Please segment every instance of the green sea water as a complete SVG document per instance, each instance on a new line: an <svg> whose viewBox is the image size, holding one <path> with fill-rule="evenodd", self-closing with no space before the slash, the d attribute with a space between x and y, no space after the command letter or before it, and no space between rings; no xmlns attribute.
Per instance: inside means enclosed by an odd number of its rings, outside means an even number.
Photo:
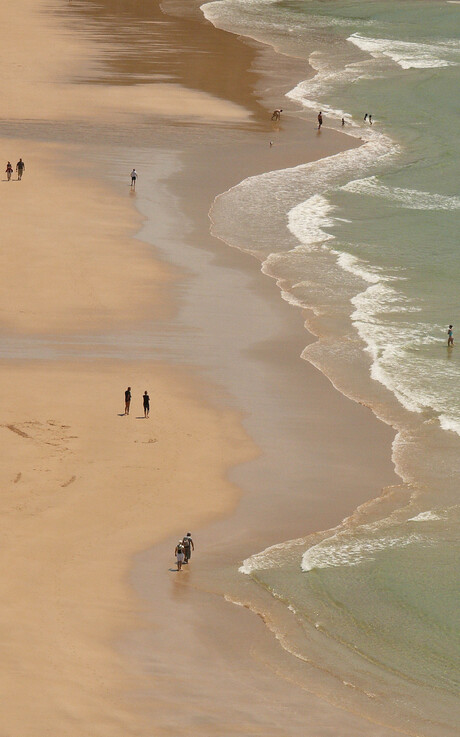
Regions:
<svg viewBox="0 0 460 737"><path fill-rule="evenodd" d="M397 429L392 458L402 481L389 510L379 514L379 504L372 504L334 530L258 553L243 563L241 570L255 585L286 605L286 616L298 618L301 635L287 635L287 620L277 622L279 640L298 657L315 660L362 695L364 709L396 722L410 734L449 735L457 732L460 673L459 613L460 347L447 348L447 325L460 326L459 168L460 3L427 0L274 2L223 0L202 6L206 17L219 26L269 43L282 52L306 58L316 73L292 89L284 106L302 108L314 119L320 109L324 117L323 137L330 128L340 128L365 142L361 147L315 163L251 178L219 197L212 210L215 234L233 245L256 254L263 262L263 271L278 282L283 299L310 310L309 328L320 338L303 355L330 376L337 388L372 407L376 414Z"/></svg>

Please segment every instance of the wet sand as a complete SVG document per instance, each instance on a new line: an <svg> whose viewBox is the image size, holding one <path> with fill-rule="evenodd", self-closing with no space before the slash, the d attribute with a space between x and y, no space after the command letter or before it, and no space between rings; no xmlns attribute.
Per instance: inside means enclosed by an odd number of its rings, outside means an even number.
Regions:
<svg viewBox="0 0 460 737"><path fill-rule="evenodd" d="M342 149L350 141L331 131L318 137L313 125L292 109L277 127L269 122L269 109L278 106L281 93L305 74L304 64L288 60L268 85L266 70L280 67L271 51L212 28L196 15L173 19L140 3L47 2L38 18L29 1L21 0L17 18L41 41L31 45L30 69L49 43L69 56L58 74L55 59L33 67L40 71L41 99L25 109L18 97L2 124L2 150L20 150L27 163L26 175L2 201L9 223L3 328L12 358L16 336L42 359L40 336L54 345L55 361L3 361L2 434L8 460L2 467L5 495L4 598L5 655L2 681L8 694L4 723L9 732L82 734L173 734L186 728L198 735L291 734L368 734L369 723L299 689L299 663L285 653L259 618L221 598L222 577L233 572L244 557L273 543L329 527L397 480L390 464L391 433L365 409L340 396L320 373L298 358L307 341L302 314L281 301L275 285L260 273L256 262L210 237L207 213L214 196L251 174L312 160ZM136 402L146 387L152 398L151 420L122 417L121 396L128 383L136 387ZM177 536L191 528L198 546L188 571L174 574L172 552ZM129 192L128 175L133 161L140 172L136 195ZM27 71L20 80L26 98L38 80ZM372 724L372 733L384 737L392 732Z"/></svg>

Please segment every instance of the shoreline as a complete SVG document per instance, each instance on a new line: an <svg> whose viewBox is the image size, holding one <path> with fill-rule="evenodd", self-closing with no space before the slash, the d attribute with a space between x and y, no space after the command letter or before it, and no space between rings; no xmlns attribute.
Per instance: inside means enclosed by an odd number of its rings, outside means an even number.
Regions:
<svg viewBox="0 0 460 737"><path fill-rule="evenodd" d="M146 597L148 600L152 600L152 606L154 606L154 610L149 608L149 616L153 621L157 622L156 626L162 627L162 615L167 618L172 616L172 612L165 613L162 611L159 615L156 611L158 608L157 593L160 592L160 595L164 590L164 585L158 576L154 576L154 582L153 586L156 593L153 600L151 596L147 591L148 586L152 586L152 568L154 568L155 562L160 557L165 554L166 550L165 546L161 545L162 546L157 546L151 551L147 552L143 555L139 556L140 560L139 564L137 565L133 574L133 579L136 583L137 589L142 597ZM225 522L217 524L219 532L217 534L215 528L213 532L209 532L209 526L204 530L202 532L206 539L205 542L205 553L206 549L210 556L215 556L216 540L216 533L219 537L222 533L222 527L224 527L233 528L229 533L231 536L235 531L235 524L237 528L239 523L235 521L235 515L231 515L233 519L229 519ZM245 271L251 270L253 268L249 265L245 255L240 252L239 256L224 255L225 249L228 248L225 243L222 248L218 248L218 255L213 249L214 258L218 260L219 264L224 264L228 267L235 269L235 263L231 263L233 259L239 262L238 268ZM353 729L355 734L357 730L361 729L365 730L368 728L368 724L367 720L364 720L364 728L359 720L355 721L354 718L349 715L345 719L350 719L350 724L348 728ZM209 589L209 580L207 584L203 576L198 575L199 583L195 582L195 585L200 589L199 594L203 597ZM277 294L269 296L270 286L265 285L262 287L261 285L264 278L261 274L262 280L258 286L258 290L264 293L266 298L273 300L278 300L279 305L279 299ZM233 545L228 543L228 539L224 539L225 555L232 554L238 557L238 552L236 552ZM185 642L183 645L185 649L181 651L180 661L175 663L178 668L182 659L187 662L188 655ZM272 649L272 656L277 658L273 651L279 646L275 644L275 648L272 647L274 643L269 644L267 638L265 638L264 647L268 650ZM299 343L302 342L302 348L305 347L307 340L302 328L299 332ZM386 434L388 440L387 453L390 443L390 439L392 434L392 430L386 427L382 432L382 434ZM151 648L157 648L159 644L157 640L149 638L149 636L146 636L146 641L148 641ZM183 170L180 177L180 185L182 190L186 191L187 187L184 181ZM380 734L394 734L390 727L387 728L382 726ZM143 649L144 645L140 645L134 636L134 643L133 647L138 651ZM380 425L380 421L372 414L370 421L373 425L376 423ZM234 620L236 620L243 615L239 614L227 615L226 618L226 624L230 615ZM293 535L292 518L291 521L291 525L289 528L289 535L286 531L286 537L296 536ZM192 598L194 595L189 586L187 586L187 596ZM310 703L311 708L315 708L321 711L321 708L315 703L313 707L314 697L311 705ZM200 605L199 597L195 597L195 607L200 607ZM181 690L184 689L187 694L189 689L183 684L181 679ZM212 579L212 573L206 565L206 575L210 575ZM151 671L150 670L150 665L148 657L146 667L150 672L155 672L155 670ZM192 196L192 202L190 208L196 205L196 200ZM390 476L394 482L399 482L400 480L394 476ZM291 310L286 305L282 308L280 304L278 309L284 309ZM286 539L281 533L281 538L277 538L272 542L276 542L280 539ZM168 728L173 732L174 727L168 723ZM187 634L193 638L193 636L187 627ZM228 650L224 650L227 658L229 655ZM191 662L190 667L193 673L193 662ZM334 713L334 707L331 705L331 713ZM255 543L255 551L260 549ZM286 724L283 724L283 730L287 729ZM247 267L243 266L243 261L246 261ZM179 728L181 724L177 723L175 727ZM258 436L251 432L252 437L256 437ZM369 496L368 496L364 498L370 501L370 497ZM268 638L272 639L272 634L270 633ZM240 545L239 552L241 554L242 549ZM211 646L211 641L209 641L207 646ZM325 521L324 526L327 527L327 522ZM255 281L254 275L252 274L253 281ZM351 401L344 398L346 402ZM249 626L247 621L245 627ZM194 647L196 647L196 643L194 640ZM266 341L268 346L270 341ZM356 508L352 504L352 509ZM265 544L260 546L265 548ZM335 713L335 718L337 718L337 713ZM358 411L367 411L361 409ZM143 656L138 653L139 657ZM239 259L241 255L243 259ZM292 318L294 322L296 318ZM159 608L163 610L163 606ZM220 616L224 616L222 612ZM252 627L252 629L252 635L254 632ZM220 652L220 656L222 656L222 652ZM170 671L174 671L173 667ZM255 677L253 673L251 677ZM311 340L314 340L313 335ZM371 498L374 499L374 494ZM217 527L214 524L212 527ZM304 533L304 528L301 532ZM190 609L187 606L187 611ZM237 625L232 625L237 628ZM280 655L278 651L278 658ZM303 341L302 338L302 332L303 334ZM217 637L216 633L213 634ZM194 585L192 582L192 588ZM323 713L323 719L325 718ZM164 733L170 733L168 731Z"/></svg>
<svg viewBox="0 0 460 737"><path fill-rule="evenodd" d="M324 410L324 398L332 389L322 374L317 376L314 368L295 364L303 364L295 353L296 347L305 346L306 338L302 325L301 315L286 305L280 305L278 295L262 274L255 275L250 261L244 254L226 253L231 250L224 244L216 250L215 242L208 233L204 237L207 225L206 194L196 191L192 185L199 171L200 154L208 145L199 129L191 132L191 149L187 152L189 175L185 177L183 169L173 175L176 197L182 200L176 212L180 211L184 219L177 222L175 231L165 225L159 239L157 231L162 230L161 219L156 219L154 223L145 220L141 236L151 235L144 241L148 243L154 242L161 255L160 264L163 260L173 263L173 268L178 267L178 287L174 286L173 291L179 299L176 317L171 317L171 309L166 310L162 318L156 317L156 323L150 318L140 331L141 342L157 337L164 331L166 324L172 324L171 338L160 344L159 352L174 363L182 364L187 374L198 375L198 389L194 380L193 405L198 395L198 403L201 408L210 405L217 414L235 411L240 415L243 407L247 417L244 424L251 430L250 437L264 436L267 411L276 412L280 419L288 404L292 407L293 393L290 398L285 397L283 408L268 407L257 419L256 404L249 404L248 397L255 397L261 408L261 394L256 394L254 380L261 367L270 365L270 380L266 382L266 386L276 387L276 379L281 369L293 377L297 387L304 386L305 407L311 399L304 383L316 375L315 383L322 401L314 403L313 415L316 422ZM197 691L183 683L183 689L190 694L191 717L196 729L201 727L201 734L218 734L218 712L214 723L209 711L211 705L206 696L212 693L212 680L219 677L219 657L231 658L227 644L212 625L214 616L220 617L236 636L240 629L240 616L244 617L247 634L239 645L238 652L242 658L252 637L256 637L259 644L259 657L264 658L264 653L270 652L275 659L278 645L272 641L272 636L261 622L247 613L235 612L223 600L216 604L216 596L202 593L203 577L199 581L198 588L192 592L187 580L179 586L174 582L174 591L170 591L170 577L163 568L152 576L152 565L159 557L163 560L169 540L153 550L141 555L142 561L136 568L133 575L144 594L151 591L153 586L155 591L164 594L166 607L161 606L161 615L166 615L166 624L171 621L178 599L190 618L190 625L184 628L189 640L180 639L182 646L191 648L185 655L176 639L178 629L169 627L167 636L155 620L158 603L155 599L146 608L139 599L136 606L141 608L140 620L149 624L149 630L146 636L149 646L147 658L147 672L152 665L151 653L156 652L158 671L147 675L147 682L141 664L145 665L141 652L144 648L141 631L135 630L127 637L128 647L122 649L122 657L128 659L134 671L142 676L142 685L120 700L125 703L133 700L137 704L141 703L144 710L136 727L136 733L142 734L150 728L150 719L156 719L162 734L171 734L184 718L184 711L177 715L178 723L173 725L174 706L168 695L170 679L178 676L173 667L180 667L181 658L185 657L193 670L193 679L197 686ZM195 294L200 295L202 289L197 274L205 279L218 272L221 285L226 273L237 277L226 285L227 294L226 305L231 306L240 277L244 277L244 298L239 309L242 318L248 305L260 313L254 326L235 346L234 354L222 355L220 362L209 360L214 347L210 340L206 341L200 340L200 333L209 335L206 324L197 322L197 318L209 313L208 305L201 305L198 314L190 301L193 294L186 282L195 284ZM242 544L240 537L242 520L246 511L254 521L260 499L265 496L265 490L261 488L274 469L265 470L266 476L261 478L256 461L246 465L234 467L230 475L230 486L235 490L235 485L248 491L248 487L259 487L251 502L248 497L240 503L239 522L235 514L228 516L229 510L235 503L235 492L225 491L225 497L228 503L220 511L212 510L218 518L223 515L222 522L205 526L201 531L201 523L196 522L199 533L200 554L202 562L208 550L209 557L216 557L216 547L223 535L227 535L227 541L223 547L222 554L236 556L248 546L249 540ZM236 131L231 131L232 138L219 162L224 174L208 184L210 188L219 188L221 181L241 176L241 171L266 167L267 158L262 147L256 149L252 159L249 154L254 144L254 135L248 139L247 117L239 113ZM240 721L232 722L231 734L248 734L249 725L256 723L268 734L290 733L298 730L304 717L293 719L291 727L287 725L285 715L280 722L280 713L276 717L278 729L272 732L264 713L265 701L252 704L252 698L245 696L245 714L240 716ZM305 709L304 698L289 697L287 687L280 685L277 676L266 670L259 684L255 679L261 677L253 663L242 666L234 657L230 661L234 670L229 675L230 681L236 679L244 671L244 683L256 693L261 693L260 689L279 689L291 703L293 709ZM343 719L350 733L359 734L368 728L368 723L332 707L326 707L314 697L310 697L308 708L314 710L319 721ZM270 164L298 156L305 123L294 116L292 120L287 115L282 127L297 138L291 149L283 143L275 147L274 155L270 160ZM313 496L306 501L314 511L312 517L312 529L328 520L338 517L353 504L350 498L343 499L336 507L332 516L329 511L324 509L324 502ZM255 454L254 441L247 439L247 429L240 435L239 423L231 421L231 433L222 440L222 446L233 448L237 437L241 437L237 448L240 459L251 457ZM364 439L367 434L367 427L379 421L369 415L365 420L357 417L366 418L366 409L357 407L347 413L343 420L344 426L364 424L359 430ZM200 665L205 654L209 654L210 640L200 639L196 630L207 626L216 639L216 659L213 664ZM270 535L284 535L289 529L291 534L297 528L292 524L296 513L290 512L283 521L276 515L276 531L273 520ZM190 237L190 231L186 230L185 237L180 232L184 223L190 223L192 212L201 222L193 231L192 245L186 242ZM109 148L107 152L103 152L101 159L112 177L120 173L107 156L114 151ZM276 434L265 436L265 442L259 446L266 455L271 452L277 440ZM381 448L379 459L383 477L390 481L391 475L385 468L387 451ZM209 495L201 504L197 518L205 518L213 497ZM171 350L171 342L177 341L178 335L183 342L183 355L177 357ZM224 149L222 133L218 131L213 142L214 152ZM145 367L145 356L136 345L132 350L135 360ZM171 656L170 663L158 658L161 648L155 637L162 636L162 646L165 650L165 657ZM202 610L203 597L205 597L207 613L204 621L197 621L197 612ZM317 447L326 443L330 430L325 425L322 438L316 438ZM100 724L97 733L104 734L106 730L113 735L113 724ZM384 443L389 434L387 427L375 433L379 435L378 443ZM235 145L241 146L240 157L245 160L233 164ZM284 356L287 331L292 355L290 360ZM360 494L365 495L370 479L361 479ZM162 702L159 698L158 677L166 687ZM241 690L234 686L229 690L233 699L241 697ZM189 326L194 326L194 333L190 343L184 337ZM334 398L330 400L333 407L337 403L342 406L350 400ZM184 399L184 389L175 387L171 393L177 392L182 403ZM225 341L222 325L216 323L214 329ZM250 544L257 550L258 539L251 534ZM190 255L190 248L195 249L195 253L206 258L200 260ZM192 566L197 569L201 566L200 557L196 556ZM377 734L385 736L393 733L382 728ZM235 376L229 377L237 363L241 364ZM349 481L350 491L357 478L353 474ZM122 612L126 612L126 603L117 602ZM283 511L275 504L270 514ZM215 293L215 303L222 299L222 293ZM175 530L179 523L177 519L169 522ZM259 532L260 541L264 540L267 530ZM233 328L226 333L234 340L235 336ZM304 529L304 522L297 520L298 529ZM258 524L262 521L268 526L269 520L258 517ZM185 575L190 580L194 574L192 569ZM179 247L173 237L184 240ZM172 244L174 241L174 253L166 251ZM174 116L177 109L173 106L170 110L170 115ZM120 732L125 725L120 714ZM175 656L168 650L173 644L175 648ZM299 466L297 471L299 480L303 472ZM141 204L142 196L138 191L137 202ZM116 340L116 330L108 342ZM244 377L245 372L252 364L248 377ZM356 471L357 476L362 475L363 467ZM243 477L249 467L249 474L243 483ZM149 200L145 204L148 210L153 201ZM364 449L362 458L364 468L366 453ZM200 105L206 104L205 98L200 98ZM225 368L225 363L230 358L232 363ZM312 732L317 733L317 723L312 728ZM164 293L163 298L168 292L168 281ZM226 713L225 704L222 704L222 713ZM337 458L338 467L344 461ZM206 647L200 651L199 642ZM109 619L109 613L105 612L104 617ZM190 125L190 121L185 124L185 130ZM197 153L197 139L199 144L199 153ZM375 479L375 470L370 475ZM204 571L205 576L209 574L210 570ZM241 329L242 323L234 327ZM272 502L276 501L272 491ZM202 364L196 359L201 356ZM182 165L185 158L182 151ZM357 441L350 438L350 444ZM126 622L120 625L124 630ZM216 81L220 77L216 71ZM88 713L81 718L89 718ZM260 119L255 128L261 125ZM294 494L291 503L297 498ZM203 699L200 707L199 698ZM185 123L178 121L179 126ZM146 213L141 209L144 218ZM344 458L348 452L344 450ZM135 642L129 641L130 636Z"/></svg>

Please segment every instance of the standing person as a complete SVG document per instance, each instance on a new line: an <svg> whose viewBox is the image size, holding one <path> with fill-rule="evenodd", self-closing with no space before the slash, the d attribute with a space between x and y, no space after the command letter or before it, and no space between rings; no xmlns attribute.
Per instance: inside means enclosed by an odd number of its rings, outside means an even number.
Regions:
<svg viewBox="0 0 460 737"><path fill-rule="evenodd" d="M369 120L369 124L372 125L372 114L369 114L368 118Z"/></svg>
<svg viewBox="0 0 460 737"><path fill-rule="evenodd" d="M194 544L190 532L188 532L186 536L183 538L183 542L185 558L185 564L186 562L187 564L191 557L191 553L194 548Z"/></svg>
<svg viewBox="0 0 460 737"><path fill-rule="evenodd" d="M344 117L342 117L341 122L342 127L346 126L345 125L345 121Z"/></svg>
<svg viewBox="0 0 460 737"><path fill-rule="evenodd" d="M180 540L179 541L175 549L176 560L177 564L177 570L180 571L184 562L184 558L185 558L183 542L184 541Z"/></svg>
<svg viewBox="0 0 460 737"><path fill-rule="evenodd" d="M125 391L125 415L129 415L130 404L131 400L131 387L128 387Z"/></svg>
<svg viewBox="0 0 460 737"><path fill-rule="evenodd" d="M273 121L279 121L280 119L281 113L284 111L281 109L275 109L273 112L271 119Z"/></svg>
<svg viewBox="0 0 460 737"><path fill-rule="evenodd" d="M368 117L368 113L365 113L364 117L364 121L365 123Z"/></svg>
<svg viewBox="0 0 460 737"><path fill-rule="evenodd" d="M148 394L146 389L143 396L143 401L144 417L147 418L149 417L150 399L149 395Z"/></svg>
<svg viewBox="0 0 460 737"><path fill-rule="evenodd" d="M10 181L13 172L13 168L10 162L8 160L6 168L7 180Z"/></svg>
<svg viewBox="0 0 460 737"><path fill-rule="evenodd" d="M447 345L449 346L453 346L454 345L453 330L453 326L449 324L449 328L447 332L448 336L448 341Z"/></svg>
<svg viewBox="0 0 460 737"><path fill-rule="evenodd" d="M131 188L135 189L136 185L136 182L138 175L134 167L131 173Z"/></svg>
<svg viewBox="0 0 460 737"><path fill-rule="evenodd" d="M318 120L318 130L320 130L323 122L322 113L321 111L320 111L317 118Z"/></svg>
<svg viewBox="0 0 460 737"><path fill-rule="evenodd" d="M18 180L20 181L25 170L25 165L22 159L23 158L20 158L16 166L16 170L18 175Z"/></svg>

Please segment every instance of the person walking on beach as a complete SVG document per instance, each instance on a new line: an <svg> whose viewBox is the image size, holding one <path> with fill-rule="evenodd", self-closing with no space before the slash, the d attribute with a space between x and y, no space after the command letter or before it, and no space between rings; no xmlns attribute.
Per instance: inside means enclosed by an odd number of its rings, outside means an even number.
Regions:
<svg viewBox="0 0 460 737"><path fill-rule="evenodd" d="M279 121L280 119L281 113L284 111L281 109L275 109L273 112L271 119L273 121Z"/></svg>
<svg viewBox="0 0 460 737"><path fill-rule="evenodd" d="M448 344L447 342L448 347L454 345L453 330L453 326L451 325L450 324L447 332L448 336Z"/></svg>
<svg viewBox="0 0 460 737"><path fill-rule="evenodd" d="M345 121L344 117L342 117L341 122L342 127L346 126L345 125Z"/></svg>
<svg viewBox="0 0 460 737"><path fill-rule="evenodd" d="M185 562L187 565L191 557L191 553L194 548L194 544L190 532L188 532L186 536L183 539L183 543L185 559Z"/></svg>
<svg viewBox="0 0 460 737"><path fill-rule="evenodd" d="M144 417L147 418L149 417L150 402L150 398L146 389L143 396L143 401Z"/></svg>
<svg viewBox="0 0 460 737"><path fill-rule="evenodd" d="M177 570L180 571L184 562L185 556L183 542L184 541L180 540L179 541L175 549L175 553L177 565Z"/></svg>
<svg viewBox="0 0 460 737"><path fill-rule="evenodd" d="M370 126L371 124L372 126L372 114L369 114L368 118Z"/></svg>
<svg viewBox="0 0 460 737"><path fill-rule="evenodd" d="M364 117L364 121L365 123L368 117L368 113L365 113Z"/></svg>
<svg viewBox="0 0 460 737"><path fill-rule="evenodd" d="M125 391L125 415L129 415L130 406L131 398L131 387L128 387Z"/></svg>
<svg viewBox="0 0 460 737"><path fill-rule="evenodd" d="M323 122L322 113L321 111L320 111L317 118L318 120L318 130L320 130Z"/></svg>
<svg viewBox="0 0 460 737"><path fill-rule="evenodd" d="M20 158L16 166L16 170L18 175L18 180L20 181L25 170L25 165L22 159L23 158Z"/></svg>
<svg viewBox="0 0 460 737"><path fill-rule="evenodd" d="M131 173L131 188L135 189L136 185L137 176L138 176L136 171L134 167Z"/></svg>
<svg viewBox="0 0 460 737"><path fill-rule="evenodd" d="M6 168L7 180L10 181L13 172L13 168L10 161L8 161L7 164Z"/></svg>

